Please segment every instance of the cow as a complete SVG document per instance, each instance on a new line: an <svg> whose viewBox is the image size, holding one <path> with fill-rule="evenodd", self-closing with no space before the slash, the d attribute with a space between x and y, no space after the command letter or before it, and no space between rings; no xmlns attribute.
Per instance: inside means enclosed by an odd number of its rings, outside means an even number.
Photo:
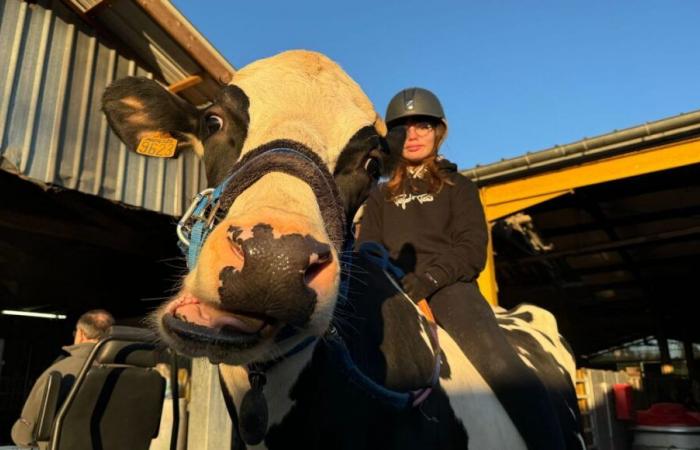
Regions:
<svg viewBox="0 0 700 450"><path fill-rule="evenodd" d="M193 151L202 158L210 188L193 205L199 229L188 214L182 221L190 268L178 293L158 309L151 319L165 342L179 352L218 364L223 390L235 428L233 448L446 449L524 449L529 447L489 385L452 339L403 294L376 253L358 254L351 251L351 220L380 176L379 168L386 156L384 123L363 91L335 62L318 53L298 49L257 61L239 70L210 106L200 110L146 78L124 78L105 89L102 106L112 129L131 150L153 136L173 140L177 152ZM550 313L532 306L523 306L513 311L496 311L497 320L525 362L541 377L551 401L551 411L531 411L558 424L551 432L561 438L557 448L583 448L578 430L578 412L573 387L574 361Z"/></svg>

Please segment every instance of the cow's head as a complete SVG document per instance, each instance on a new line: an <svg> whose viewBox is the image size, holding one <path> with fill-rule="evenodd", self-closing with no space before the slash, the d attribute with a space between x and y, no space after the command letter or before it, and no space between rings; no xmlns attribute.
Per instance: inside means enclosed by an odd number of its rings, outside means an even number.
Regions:
<svg viewBox="0 0 700 450"><path fill-rule="evenodd" d="M223 88L212 105L200 111L149 79L129 78L115 82L104 93L103 108L113 129L130 148L135 149L142 138L153 132L168 133L177 139L179 151L193 150L203 159L210 187L224 180L232 169L265 149L283 147L294 149L301 158L290 158L299 163L290 173L270 169L274 156L250 166L261 173L250 175L244 190L228 189L223 198L227 208L203 245L198 261L184 280L182 290L159 310L155 318L166 341L185 354L209 357L212 361L239 364L271 358L287 351L308 337L322 335L329 325L338 295L341 268L339 259L344 231L378 175L375 164L382 159L381 137L386 128L362 90L337 64L320 54L304 51L290 51L251 64L236 73L231 84Z"/></svg>

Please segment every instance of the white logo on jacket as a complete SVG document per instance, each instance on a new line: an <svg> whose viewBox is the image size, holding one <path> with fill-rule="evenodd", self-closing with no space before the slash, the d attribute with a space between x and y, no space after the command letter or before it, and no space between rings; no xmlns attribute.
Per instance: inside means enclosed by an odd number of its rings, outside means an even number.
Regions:
<svg viewBox="0 0 700 450"><path fill-rule="evenodd" d="M421 204L434 201L433 195L429 193L425 193L423 194L414 195L412 194L401 194L394 197L393 200L394 204L398 207L400 207L404 210L406 209L406 205L414 200Z"/></svg>

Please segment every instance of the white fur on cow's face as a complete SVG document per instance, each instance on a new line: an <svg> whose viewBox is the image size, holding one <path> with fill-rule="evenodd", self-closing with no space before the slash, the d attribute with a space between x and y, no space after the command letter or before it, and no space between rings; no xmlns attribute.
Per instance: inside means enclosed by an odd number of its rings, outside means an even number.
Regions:
<svg viewBox="0 0 700 450"><path fill-rule="evenodd" d="M335 63L321 54L303 51L290 51L253 63L237 72L232 82L248 95L250 102L249 110L250 122L247 139L243 147L242 154L276 139L288 139L300 142L318 154L332 173L339 154L351 137L362 127L374 125L381 134L385 134L385 129L372 104L358 85Z"/></svg>
<svg viewBox="0 0 700 450"><path fill-rule="evenodd" d="M315 52L291 51L255 62L237 72L232 82L247 98L248 126L240 157L261 146L277 140L293 141L316 153L332 174L340 153L354 135L363 127L374 126L381 135L386 131L372 104L357 84L336 64L326 57ZM208 312L219 313L222 270L228 266L240 271L245 264L244 255L231 244L231 229L241 230L237 238L246 239L256 225L270 226L275 237L292 234L308 236L323 244L330 244L333 261L316 274L308 284L316 293L316 302L307 323L295 337L280 345L274 343L274 335L268 336L251 348L233 350L223 359L217 354L217 359L232 364L238 364L278 356L308 335L322 335L330 323L338 294L340 267L335 243L330 242L316 197L308 184L297 178L281 173L271 173L262 177L237 197L226 216L210 234L203 246L196 266L186 278L182 292L160 314L175 314L177 307L193 298L204 313L196 313L199 324L208 323ZM236 307L228 302L226 311L236 311Z"/></svg>
<svg viewBox="0 0 700 450"><path fill-rule="evenodd" d="M329 240L315 195L308 184L295 177L281 173L271 173L262 177L236 199L225 217L210 234L195 266L185 279L182 290L170 304L177 304L185 296L191 296L201 303L218 309L221 302L218 291L221 286L220 273L226 266L242 270L245 263L243 255L233 249L227 230L234 226L243 230L240 237L246 239L255 225L263 223L271 226L275 237L295 233L304 233L325 244ZM233 364L240 364L260 359L261 354L271 358L283 353L308 336L319 336L327 329L332 318L339 287L340 275L339 256L331 244L332 262L316 275L309 285L316 293L316 303L307 325L294 337L281 344L275 343L273 333L253 347L242 350L232 349L223 361ZM235 304L227 307L235 309ZM163 311L167 313L167 305ZM185 353L190 349L184 348Z"/></svg>

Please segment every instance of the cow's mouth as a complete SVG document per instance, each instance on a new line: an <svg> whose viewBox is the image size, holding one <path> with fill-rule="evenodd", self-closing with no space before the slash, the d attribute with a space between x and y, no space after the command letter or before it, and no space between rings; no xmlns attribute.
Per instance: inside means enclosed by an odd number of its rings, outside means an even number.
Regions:
<svg viewBox="0 0 700 450"><path fill-rule="evenodd" d="M195 356L211 356L225 349L230 351L232 349L243 350L251 348L261 342L274 336L280 328L278 321L271 317L249 313L227 311L205 302L189 294L183 294L168 305L162 317L162 324L165 330L172 338L185 344L184 351Z"/></svg>

